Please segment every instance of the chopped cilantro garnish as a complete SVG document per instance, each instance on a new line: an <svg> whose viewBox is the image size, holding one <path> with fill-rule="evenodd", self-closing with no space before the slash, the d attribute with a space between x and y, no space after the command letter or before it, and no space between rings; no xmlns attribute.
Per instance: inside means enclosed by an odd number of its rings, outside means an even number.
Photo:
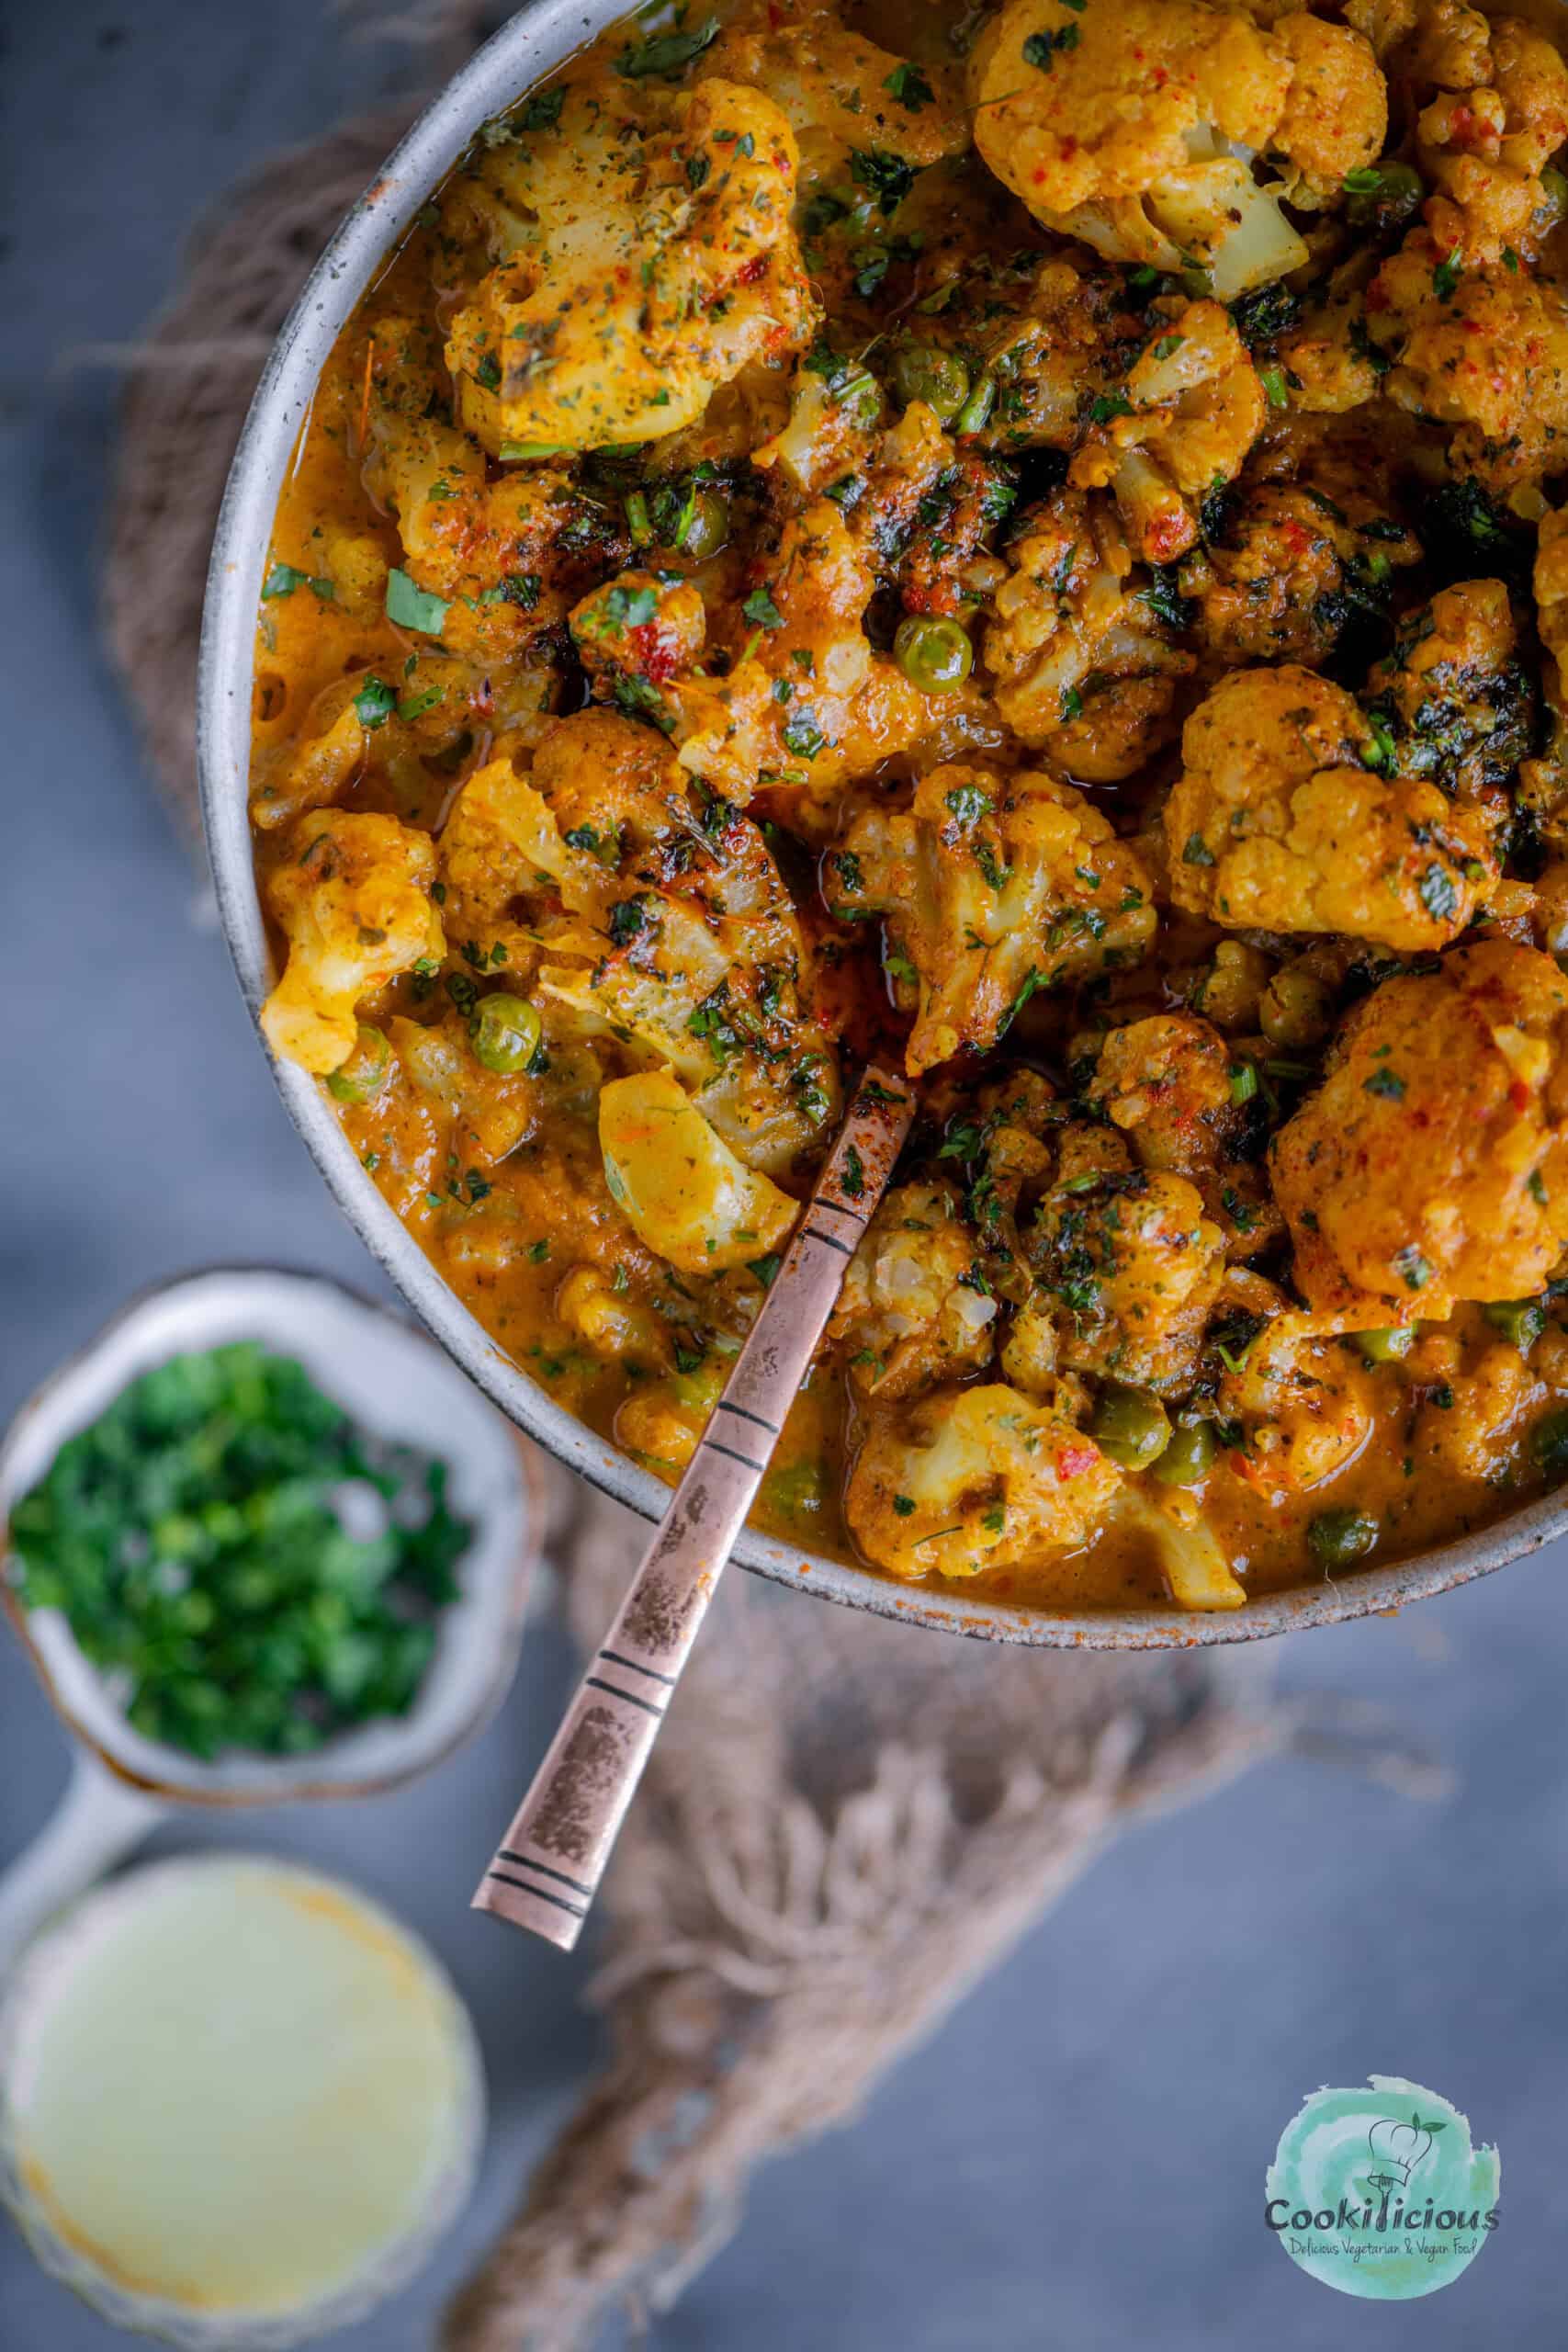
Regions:
<svg viewBox="0 0 1568 2352"><path fill-rule="evenodd" d="M398 698L393 688L374 673L365 673L359 689L353 699L355 711L362 724L368 729L378 729L390 717L397 707Z"/></svg>
<svg viewBox="0 0 1568 2352"><path fill-rule="evenodd" d="M626 78L672 77L680 74L712 44L717 36L719 26L717 17L709 17L691 30L674 31L622 50L615 62L615 71Z"/></svg>
<svg viewBox="0 0 1568 2352"><path fill-rule="evenodd" d="M295 1362L248 1340L167 1361L131 1382L95 1421L63 1444L43 1479L13 1508L9 1530L17 1594L26 1607L61 1609L86 1658L126 1690L126 1713L137 1732L206 1758L231 1748L297 1756L371 1718L406 1713L435 1649L435 1613L457 1594L455 1570L473 1532L446 1507L445 1464L368 1439ZM375 1507L372 1530L339 1515L345 1487Z"/></svg>
<svg viewBox="0 0 1568 2352"><path fill-rule="evenodd" d="M328 602L335 600L335 585L330 579L321 575L310 575L287 563L276 562L265 575L261 593L263 601L273 601L288 596L301 584L307 585L320 601Z"/></svg>
<svg viewBox="0 0 1568 2352"><path fill-rule="evenodd" d="M395 567L389 571L386 591L386 612L394 625L434 637L442 636L450 604L435 595L421 590L406 571Z"/></svg>

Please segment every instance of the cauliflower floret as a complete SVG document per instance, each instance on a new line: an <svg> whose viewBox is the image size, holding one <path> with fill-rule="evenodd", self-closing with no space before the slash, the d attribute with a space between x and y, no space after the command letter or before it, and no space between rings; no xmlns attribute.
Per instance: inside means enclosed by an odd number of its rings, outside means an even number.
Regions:
<svg viewBox="0 0 1568 2352"><path fill-rule="evenodd" d="M1537 706L1531 682L1517 659L1517 636L1507 590L1500 580L1478 580L1455 583L1403 620L1393 650L1369 675L1367 692L1369 715L1392 737L1398 773L1428 779L1451 799L1489 811L1499 822L1507 817L1515 770L1532 747Z"/></svg>
<svg viewBox="0 0 1568 2352"><path fill-rule="evenodd" d="M1079 487L1111 484L1126 526L1144 560L1161 564L1184 553L1198 537L1197 506L1201 498L1236 476L1262 429L1267 412L1266 394L1231 317L1219 302L1202 300L1185 305L1154 337L1128 373L1121 402L1096 402L1112 413L1094 425L1086 445L1072 461L1069 479Z"/></svg>
<svg viewBox="0 0 1568 2352"><path fill-rule="evenodd" d="M724 679L691 677L674 682L662 697L682 765L733 800L748 801L765 771L770 783L793 788L791 823L809 831L818 811L828 819L838 789L917 742L941 715L890 659L873 651L861 623L876 586L874 568L832 501L816 500L786 526L762 582L772 613L750 636L744 656Z"/></svg>
<svg viewBox="0 0 1568 2352"><path fill-rule="evenodd" d="M767 1178L739 1161L669 1072L654 1070L611 1081L600 1091L599 1133L606 1180L612 1198L648 1247L683 1272L698 1275L719 1272L764 1255L784 1240L795 1220L797 1204Z"/></svg>
<svg viewBox="0 0 1568 2352"><path fill-rule="evenodd" d="M268 906L289 943L287 964L262 1012L262 1027L275 1052L320 1075L332 1072L350 1057L357 1042L357 1008L400 974L446 952L441 922L429 895L436 876L435 848L429 835L386 816L319 809L303 815L293 831L287 862L274 868L265 889Z"/></svg>
<svg viewBox="0 0 1568 2352"><path fill-rule="evenodd" d="M1422 228L1385 261L1366 292L1367 334L1393 362L1382 380L1384 395L1411 414L1453 426L1446 454L1455 477L1472 474L1488 487L1505 489L1568 469L1568 288L1519 271L1466 269L1429 229Z"/></svg>
<svg viewBox="0 0 1568 2352"><path fill-rule="evenodd" d="M615 141L588 115L585 96L574 90L558 125L537 142L550 153L519 191L537 209L537 227L479 283L452 320L446 358L458 387L459 420L492 455L575 450L660 438L698 419L714 391L755 360L778 359L807 340L816 310L791 222L798 160L794 135L783 113L759 90L715 78L687 92L642 96L643 120L637 142ZM624 124L626 96L618 91L612 113ZM570 165L558 150L581 131Z"/></svg>
<svg viewBox="0 0 1568 2352"><path fill-rule="evenodd" d="M1559 213L1538 177L1543 166L1568 138L1568 68L1549 39L1517 18L1501 18L1488 28L1490 43L1466 53L1463 69L1477 75L1475 84L1447 81L1417 123L1420 161L1438 191L1425 208L1428 229L1444 251L1471 266L1504 264L1506 254L1532 262Z"/></svg>
<svg viewBox="0 0 1568 2352"><path fill-rule="evenodd" d="M1066 772L1089 781L1111 781L1134 774L1170 733L1178 681L1192 670L1192 657L1174 646L1155 617L1146 589L1134 582L1133 560L1118 519L1104 503L1078 492L1064 491L1026 519L1005 550L1011 574L996 591L983 650L1000 715L1021 741L1034 749L1048 748Z"/></svg>
<svg viewBox="0 0 1568 2352"><path fill-rule="evenodd" d="M874 1413L844 1495L847 1521L865 1557L896 1576L965 1577L989 1570L1039 1566L1089 1542L1118 1487L1119 1472L1070 1421L999 1384L939 1391L905 1411Z"/></svg>
<svg viewBox="0 0 1568 2352"><path fill-rule="evenodd" d="M805 496L809 498L844 478L861 475L871 464L876 432L884 418L884 393L874 376L863 364L828 355L818 346L798 362L790 386L788 413L784 425L748 452L751 466L767 475L775 472Z"/></svg>
<svg viewBox="0 0 1568 2352"><path fill-rule="evenodd" d="M1379 153L1386 123L1386 94L1371 51L1358 33L1294 17L1267 34L1246 15L1186 0L1099 0L1088 10L1075 10L1068 0L1010 0L976 44L970 72L977 146L985 162L1046 226L1086 242L1111 258L1171 271L1204 266L1222 301L1289 272L1307 260L1307 248L1277 207L1285 187L1259 188L1248 169L1247 153L1266 148L1285 161L1294 200L1321 201Z"/></svg>
<svg viewBox="0 0 1568 2352"><path fill-rule="evenodd" d="M1387 362L1374 353L1368 337L1363 287L1359 282L1332 288L1322 301L1310 305L1277 342L1277 360L1285 373L1293 409L1311 414L1339 415L1356 410L1375 398Z"/></svg>
<svg viewBox="0 0 1568 2352"><path fill-rule="evenodd" d="M1077 791L1037 771L1006 775L980 766L949 765L931 771L917 786L910 807L899 814L876 806L857 819L830 863L835 911L887 916L890 939L918 974L918 1011L905 1061L912 1075L947 1059L965 1046L983 1052L997 1043L1018 1008L1034 990L1140 958L1156 927L1149 876L1132 850L1118 841L1107 819Z"/></svg>
<svg viewBox="0 0 1568 2352"><path fill-rule="evenodd" d="M591 677L640 676L657 685L697 663L706 642L706 614L701 593L693 582L629 570L585 596L570 614L570 627L582 666Z"/></svg>
<svg viewBox="0 0 1568 2352"><path fill-rule="evenodd" d="M587 709L554 725L525 777L507 761L491 762L464 786L441 841L448 928L459 941L476 940L481 966L536 975L537 993L592 1035L614 1034L626 1047L674 1069L709 1120L749 1164L783 1173L837 1110L840 1085L830 1041L804 1009L808 963L795 908L759 827L712 795L694 806L692 783L657 731L603 709Z"/></svg>
<svg viewBox="0 0 1568 2352"><path fill-rule="evenodd" d="M1195 1368L1204 1327L1225 1273L1225 1236L1205 1216L1201 1193L1184 1176L1137 1170L1051 1193L1043 1204L1033 1240L1045 1288L1055 1303L1059 1361L1070 1369L1143 1386L1166 1387L1190 1377Z"/></svg>
<svg viewBox="0 0 1568 2352"><path fill-rule="evenodd" d="M1104 1517L1107 1530L1132 1530L1152 1551L1173 1599L1181 1606L1195 1611L1232 1610L1245 1605L1247 1595L1204 1518L1201 1498L1171 1487L1155 1491L1135 1481L1124 1481L1111 1498Z"/></svg>
<svg viewBox="0 0 1568 2352"><path fill-rule="evenodd" d="M1359 1306L1369 1326L1414 1315L1441 1318L1456 1301L1518 1298L1540 1292L1568 1238L1568 983L1549 956L1509 941L1489 940L1449 953L1437 971L1388 979L1351 1016L1337 1038L1330 1075L1276 1136L1269 1154L1274 1191L1295 1241L1295 1283L1311 1305L1324 1308Z"/></svg>
<svg viewBox="0 0 1568 2352"><path fill-rule="evenodd" d="M434 1110L446 1131L449 1167L491 1166L511 1153L536 1125L539 1100L536 1081L523 1073L501 1077L482 1068L469 1048L465 1021L455 1013L427 1023L394 1016L386 1026L399 1071Z"/></svg>
<svg viewBox="0 0 1568 2352"><path fill-rule="evenodd" d="M560 1320L594 1353L630 1371L668 1373L674 1362L671 1334L660 1317L646 1306L618 1290L597 1266L585 1263L571 1268L560 1284L554 1305Z"/></svg>
<svg viewBox="0 0 1568 2352"><path fill-rule="evenodd" d="M1334 499L1309 481L1264 481L1248 490L1239 512L1227 518L1223 536L1182 571L1183 592L1196 599L1201 636L1209 649L1229 664L1287 659L1315 667L1331 654L1341 633L1359 613L1382 611L1393 568L1418 562L1422 549L1411 533L1388 521L1375 501L1351 492Z"/></svg>
<svg viewBox="0 0 1568 2352"><path fill-rule="evenodd" d="M1484 1348L1478 1360L1463 1365L1462 1376L1450 1385L1442 1405L1427 1396L1416 1416L1414 1442L1416 1455L1444 1477L1490 1482L1507 1470L1517 1445L1521 1422L1546 1402L1547 1389L1514 1344L1502 1342Z"/></svg>
<svg viewBox="0 0 1568 2352"><path fill-rule="evenodd" d="M1209 1022L1184 1012L1148 1016L1110 1032L1100 1049L1088 1098L1128 1138L1142 1168L1202 1180L1218 1166L1233 1102L1230 1048Z"/></svg>
<svg viewBox="0 0 1568 2352"><path fill-rule="evenodd" d="M1325 206L1339 198L1347 175L1371 164L1382 153L1388 128L1387 88L1369 42L1359 32L1302 9L1280 17L1271 28L1271 44L1290 59L1291 79L1283 110L1269 140L1269 153L1284 162L1289 199L1302 209Z"/></svg>
<svg viewBox="0 0 1568 2352"><path fill-rule="evenodd" d="M1183 734L1183 772L1163 811L1174 903L1237 928L1252 926L1290 933L1342 933L1403 951L1440 947L1468 924L1497 872L1494 827L1483 811L1451 805L1435 785L1415 776L1379 774L1368 762L1390 759L1366 717L1344 689L1294 663L1224 678L1188 721Z"/></svg>
<svg viewBox="0 0 1568 2352"><path fill-rule="evenodd" d="M407 718L398 716L393 685L370 668L335 678L316 695L291 747L280 760L257 763L251 801L251 820L261 831L276 831L310 808L340 801L352 790L370 808L389 806L420 818L434 800L424 760L448 753L474 716L473 690L480 685L468 664L423 654L400 702ZM536 673L526 673L535 694L540 690ZM389 660L382 665L396 677L397 670Z"/></svg>
<svg viewBox="0 0 1568 2352"><path fill-rule="evenodd" d="M997 1304L976 1279L976 1238L962 1219L955 1193L943 1185L907 1184L887 1193L852 1261L828 1334L848 1366L851 1382L862 1395L887 1401L983 1368L991 1360Z"/></svg>
<svg viewBox="0 0 1568 2352"><path fill-rule="evenodd" d="M960 94L942 69L917 69L849 28L829 8L783 13L771 28L732 27L725 30L703 62L701 73L765 90L789 120L800 143L803 183L819 182L841 171L853 153L891 153L918 172L963 151L968 142Z"/></svg>
<svg viewBox="0 0 1568 2352"><path fill-rule="evenodd" d="M1239 1424L1246 1442L1241 1461L1249 1482L1270 1496L1310 1490L1349 1464L1363 1447L1374 1425L1371 1378L1358 1353L1340 1345L1337 1327L1324 1330L1324 1319L1290 1310L1281 1294L1256 1275L1236 1273L1230 1278L1267 1319L1235 1359L1239 1369L1225 1369L1215 1398L1223 1417Z"/></svg>
<svg viewBox="0 0 1568 2352"><path fill-rule="evenodd" d="M982 380L988 377L998 387L998 396L974 436L981 446L1006 452L1034 445L1067 450L1077 444L1086 404L1109 389L1105 370L1119 344L1118 321L1125 319L1126 291L1120 274L1085 267L1083 261L1057 253L1042 262L1021 311L1008 311L992 325L988 303L975 322L983 361Z"/></svg>
<svg viewBox="0 0 1568 2352"><path fill-rule="evenodd" d="M382 313L371 322L367 339L364 483L397 520L404 567L419 587L446 605L434 628L445 645L485 661L511 660L563 616L572 590L597 574L573 531L590 517L603 525L603 512L584 500L559 466L536 466L490 480L483 451L468 433L449 423L439 343L424 322L406 313ZM610 559L626 550L614 528L596 539L596 551Z"/></svg>

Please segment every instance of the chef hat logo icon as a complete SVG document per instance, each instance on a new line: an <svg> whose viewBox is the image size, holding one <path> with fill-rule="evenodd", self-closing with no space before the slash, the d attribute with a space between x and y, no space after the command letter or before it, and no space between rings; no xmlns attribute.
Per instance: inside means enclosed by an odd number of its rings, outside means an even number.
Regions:
<svg viewBox="0 0 1568 2352"><path fill-rule="evenodd" d="M1392 2177L1401 2188L1407 2188L1411 2175L1431 2152L1434 2135L1446 2128L1446 2121L1438 2118L1425 2123L1415 2111L1407 2121L1387 2117L1374 2122L1368 2132L1368 2143L1373 2160L1383 2175Z"/></svg>

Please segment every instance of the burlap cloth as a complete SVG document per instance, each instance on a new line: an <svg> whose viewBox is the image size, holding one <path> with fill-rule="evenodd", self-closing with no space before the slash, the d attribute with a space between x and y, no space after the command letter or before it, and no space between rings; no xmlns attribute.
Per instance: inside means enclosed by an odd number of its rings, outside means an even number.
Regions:
<svg viewBox="0 0 1568 2352"><path fill-rule="evenodd" d="M608 2011L612 2057L530 2184L519 2217L448 2315L449 2352L558 2352L591 2343L612 2305L660 2309L733 2225L747 2178L761 2158L851 2115L882 2072L947 2009L1126 1820L1152 1806L1193 1796L1297 1730L1235 1656L1098 1657L1000 1650L803 1601L732 1575L670 1716L604 1890L608 1952L592 1991ZM277 158L223 201L193 238L180 291L150 333L128 381L105 591L107 630L157 772L188 831L195 831L194 676L209 543L237 432L264 356L313 257L417 108L411 97ZM551 1472L559 1510L551 1549L583 1644L597 1643L636 1556L640 1532L626 1513ZM489 28L481 6L439 0L402 19L425 91ZM498 1826L519 1792L496 1789Z"/></svg>

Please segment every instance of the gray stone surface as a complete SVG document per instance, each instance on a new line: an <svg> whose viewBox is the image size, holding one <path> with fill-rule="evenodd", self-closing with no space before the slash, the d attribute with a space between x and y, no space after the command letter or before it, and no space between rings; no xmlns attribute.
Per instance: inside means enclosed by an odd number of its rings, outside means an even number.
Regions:
<svg viewBox="0 0 1568 2352"><path fill-rule="evenodd" d="M780 2162L758 2187L748 2227L651 2336L671 2352L841 2352L1235 2347L1560 2346L1568 1771L1563 1736L1568 1626L1560 1553L1404 1618L1303 1638L1277 1656L1286 1685L1372 1701L1448 1756L1458 1793L1436 1806L1297 1758L1123 1841L880 2094L859 2126ZM245 163L383 88L391 53L356 42L320 0L279 0L265 10L165 0L10 11L0 447L7 515L1 583L6 815L0 1187L0 1409L8 1409L138 1283L201 1261L266 1256L376 1280L291 1136L243 1016L219 940L193 926L189 871L154 802L93 627L113 382L70 355L132 334L169 286L192 214ZM468 1916L465 1902L505 1804L546 1736L566 1664L558 1640L539 1635L506 1711L478 1745L422 1786L376 1804L162 1832L158 1851L227 1843L295 1852L358 1879L431 1938L476 2009L493 2085L495 2129L479 2198L434 2269L385 2314L340 2341L380 2352L432 2352L442 2294L491 2234L592 2056L594 2031L574 2006L585 1973ZM1261 2167L1305 2090L1375 2070L1407 2074L1454 2098L1503 2152L1506 2222L1473 2270L1439 2298L1397 2310L1332 2300L1270 2245L1261 2221ZM63 1781L66 1748L13 1645L0 1642L0 1860L43 1821ZM118 2338L42 2278L0 2224L0 2352L98 2352Z"/></svg>

